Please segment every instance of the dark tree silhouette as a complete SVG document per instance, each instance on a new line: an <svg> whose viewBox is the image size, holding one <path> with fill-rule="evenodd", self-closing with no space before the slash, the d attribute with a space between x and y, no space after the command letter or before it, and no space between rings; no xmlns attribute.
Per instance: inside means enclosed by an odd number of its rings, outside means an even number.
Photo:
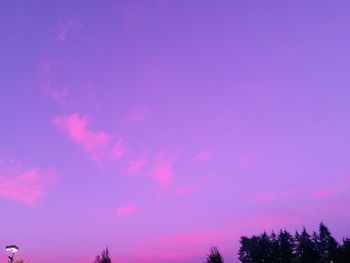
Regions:
<svg viewBox="0 0 350 263"><path fill-rule="evenodd" d="M271 247L272 242L271 242L269 237L266 232L263 232L258 238L258 250L259 258L260 262L272 262L271 255L271 251L272 245Z"/></svg>
<svg viewBox="0 0 350 263"><path fill-rule="evenodd" d="M259 263L263 262L268 263L350 263L350 238L343 239L343 243L339 245L326 226L321 222L318 233L313 233L311 237L304 227L300 235L297 231L294 238L287 230L282 230L281 229L277 237L273 232L269 235L265 232L264 232L258 236L247 237L243 235L240 239L240 246L238 254L240 262L245 263Z"/></svg>
<svg viewBox="0 0 350 263"><path fill-rule="evenodd" d="M111 258L110 260L108 248L106 248L106 249L102 251L101 255L96 256L94 263L112 263Z"/></svg>
<svg viewBox="0 0 350 263"><path fill-rule="evenodd" d="M239 259L242 261L240 262L249 263L272 262L273 254L273 244L268 235L265 232L259 236L253 236L249 238L242 236L240 240L241 246L239 252Z"/></svg>
<svg viewBox="0 0 350 263"><path fill-rule="evenodd" d="M238 255L239 255L239 260L243 263L248 263L252 262L251 247L251 242L249 238L245 236L242 236L240 239L240 247Z"/></svg>
<svg viewBox="0 0 350 263"><path fill-rule="evenodd" d="M219 251L216 247L212 247L210 251L210 253L207 257L206 263L223 263L224 261L223 262L223 257L221 255Z"/></svg>
<svg viewBox="0 0 350 263"><path fill-rule="evenodd" d="M317 237L316 242L316 246L319 257L319 262L322 263L336 262L336 260L338 257L338 246L339 246L336 240L332 236L330 232L326 226L322 223L321 223L319 227L319 234L315 236Z"/></svg>
<svg viewBox="0 0 350 263"><path fill-rule="evenodd" d="M297 242L296 250L296 254L298 258L298 262L303 263L318 263L318 256L315 243L307 232L305 228L304 227L300 235L297 231L295 237L295 238Z"/></svg>
<svg viewBox="0 0 350 263"><path fill-rule="evenodd" d="M339 248L339 250L338 261L334 261L336 262L343 263L350 263L350 238L345 238L347 239L343 239L343 243Z"/></svg>
<svg viewBox="0 0 350 263"><path fill-rule="evenodd" d="M271 262L276 262L276 263L280 262L279 259L279 242L277 237L275 233L273 231L270 236L271 248L271 253L270 258L271 256Z"/></svg>
<svg viewBox="0 0 350 263"><path fill-rule="evenodd" d="M288 263L293 262L295 261L295 257L294 253L295 249L295 244L293 236L288 232L285 230L279 232L278 238L279 254L278 263Z"/></svg>

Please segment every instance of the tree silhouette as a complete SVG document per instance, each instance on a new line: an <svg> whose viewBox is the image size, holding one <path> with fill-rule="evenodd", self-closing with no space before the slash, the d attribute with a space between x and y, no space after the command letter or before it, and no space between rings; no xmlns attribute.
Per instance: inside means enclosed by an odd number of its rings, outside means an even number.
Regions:
<svg viewBox="0 0 350 263"><path fill-rule="evenodd" d="M210 251L210 253L207 257L206 263L224 263L223 258L220 253L218 249L216 248L218 247L212 247Z"/></svg>
<svg viewBox="0 0 350 263"><path fill-rule="evenodd" d="M242 236L240 239L240 246L238 254L240 262L245 263L259 263L263 262L268 263L350 263L350 238L343 239L343 243L339 245L326 226L321 222L318 233L314 232L311 237L304 227L300 235L297 231L294 238L287 230L282 230L281 229L277 237L273 232L269 235L265 232L264 232L258 236L254 235L251 237Z"/></svg>
<svg viewBox="0 0 350 263"><path fill-rule="evenodd" d="M112 263L111 258L110 260L108 248L106 248L106 249L102 251L101 255L96 256L94 263Z"/></svg>
<svg viewBox="0 0 350 263"><path fill-rule="evenodd" d="M350 238L345 238L347 239L343 239L343 243L339 248L339 250L338 261L334 261L336 262L345 263L350 263Z"/></svg>
<svg viewBox="0 0 350 263"><path fill-rule="evenodd" d="M304 227L300 235L297 231L295 238L297 242L296 250L296 254L298 258L298 262L303 263L318 263L318 256L316 248L316 245L307 232L305 228Z"/></svg>
<svg viewBox="0 0 350 263"><path fill-rule="evenodd" d="M337 242L332 236L330 232L326 226L325 226L322 222L319 227L319 235L315 236L317 237L316 245L317 251L319 255L319 262L322 263L335 262L338 257L338 246L339 246Z"/></svg>
<svg viewBox="0 0 350 263"><path fill-rule="evenodd" d="M295 258L294 252L295 250L295 244L293 236L288 232L285 230L281 230L278 235L279 255L278 261L276 262L283 263L287 263L294 262Z"/></svg>
<svg viewBox="0 0 350 263"><path fill-rule="evenodd" d="M262 262L272 262L271 255L272 242L271 242L269 237L266 232L263 232L258 238L258 247L259 261Z"/></svg>
<svg viewBox="0 0 350 263"><path fill-rule="evenodd" d="M276 263L280 262L279 259L279 242L277 237L275 233L273 231L270 236L271 249L271 253L270 258L271 262L276 262Z"/></svg>
<svg viewBox="0 0 350 263"><path fill-rule="evenodd" d="M239 255L239 260L243 263L248 263L252 262L252 257L251 253L250 240L248 237L244 236L243 235L240 239L240 247L238 255Z"/></svg>

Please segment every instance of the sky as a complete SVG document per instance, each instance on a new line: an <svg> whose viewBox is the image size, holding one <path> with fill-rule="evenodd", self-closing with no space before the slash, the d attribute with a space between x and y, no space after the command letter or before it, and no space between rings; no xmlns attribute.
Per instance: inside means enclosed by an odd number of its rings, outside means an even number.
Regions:
<svg viewBox="0 0 350 263"><path fill-rule="evenodd" d="M39 1L0 0L0 211L0 247L15 243L21 250L16 254L30 263L43 262L89 263L103 248L108 247L114 262L126 263L143 262L187 263L204 262L211 246L217 246L227 262L236 262L240 236L285 228L293 233L304 226L311 231L316 230L320 222L324 222L338 240L350 234L350 19L350 2L345 0L227 1L186 0L112 1ZM0 254L0 260L4 261L7 255L4 249Z"/></svg>

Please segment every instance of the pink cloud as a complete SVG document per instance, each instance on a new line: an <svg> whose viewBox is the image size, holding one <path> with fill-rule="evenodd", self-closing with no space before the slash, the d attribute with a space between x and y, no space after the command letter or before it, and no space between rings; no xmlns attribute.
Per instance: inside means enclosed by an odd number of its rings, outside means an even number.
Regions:
<svg viewBox="0 0 350 263"><path fill-rule="evenodd" d="M187 196L191 194L197 194L201 192L202 190L202 185L201 187L200 183L196 183L198 184L187 185L183 185L176 188L175 193L178 196Z"/></svg>
<svg viewBox="0 0 350 263"><path fill-rule="evenodd" d="M126 216L131 214L134 213L137 207L135 204L128 204L130 205L121 206L117 208L116 215L119 216Z"/></svg>
<svg viewBox="0 0 350 263"><path fill-rule="evenodd" d="M119 159L125 152L126 150L123 144L123 142L121 138L119 138L117 142L114 144L111 154L112 152L112 157L115 159Z"/></svg>
<svg viewBox="0 0 350 263"><path fill-rule="evenodd" d="M53 74L53 71L52 66L53 68L52 62L45 60L41 62L39 74L39 78L41 83L41 87L44 92L51 98L57 102L63 105L67 100L69 96L69 91L68 87L59 85L55 82Z"/></svg>
<svg viewBox="0 0 350 263"><path fill-rule="evenodd" d="M158 182L161 186L166 186L170 185L173 175L172 163L165 161L160 163L159 163L153 168L152 172L151 172L153 176Z"/></svg>
<svg viewBox="0 0 350 263"><path fill-rule="evenodd" d="M332 197L340 193L343 190L339 187L335 186L331 186L327 187L323 187L315 189L310 192L311 196L317 198L327 198Z"/></svg>
<svg viewBox="0 0 350 263"><path fill-rule="evenodd" d="M200 152L194 156L194 161L197 162L203 162L211 160L212 156L210 151L209 150L205 150Z"/></svg>
<svg viewBox="0 0 350 263"><path fill-rule="evenodd" d="M243 155L238 159L237 163L239 167L243 168L247 168L253 165L255 162L254 158L250 156L244 155Z"/></svg>
<svg viewBox="0 0 350 263"><path fill-rule="evenodd" d="M259 153L258 145L250 145L240 153L238 157L235 161L235 163L236 167L243 168L243 169L250 168L256 165L258 160L258 151Z"/></svg>
<svg viewBox="0 0 350 263"><path fill-rule="evenodd" d="M152 262L164 262L171 263L186 262L198 260L199 256L200 258L208 251L196 252L187 252L169 251L169 249L165 249L165 251L158 249L154 248L150 249L145 249L141 247L137 249L137 251L126 253L122 255L117 257L113 256L113 259L116 259L116 262L125 263Z"/></svg>
<svg viewBox="0 0 350 263"><path fill-rule="evenodd" d="M127 115L124 120L127 125L133 126L144 122L151 117L151 112L149 108L147 107L142 107L134 110L127 114Z"/></svg>
<svg viewBox="0 0 350 263"><path fill-rule="evenodd" d="M138 160L130 160L128 163L128 167L126 173L128 174L132 174L136 173L142 169L147 163L147 159L140 159Z"/></svg>
<svg viewBox="0 0 350 263"><path fill-rule="evenodd" d="M122 156L125 151L125 149L122 143L122 139L120 138L115 142L114 137L102 131L93 131L90 127L90 122L86 116L80 116L77 112L66 116L56 117L53 119L53 123L57 129L63 133L74 143L82 147L89 155L94 161L99 161L107 158L118 159Z"/></svg>
<svg viewBox="0 0 350 263"><path fill-rule="evenodd" d="M10 199L29 204L32 204L39 200L44 194L46 188L53 184L55 178L55 174L53 171L43 170L39 168L33 168L28 170L24 170L21 164L10 162L5 163L1 161L0 166L0 196Z"/></svg>
<svg viewBox="0 0 350 263"><path fill-rule="evenodd" d="M61 43L65 43L67 40L67 38L70 33L77 32L77 31L80 27L80 25L76 23L72 20L70 19L68 19L58 24L55 31L55 40L61 42Z"/></svg>
<svg viewBox="0 0 350 263"><path fill-rule="evenodd" d="M151 171L151 174L153 177L158 183L161 188L166 188L170 186L172 182L174 175L174 171L173 169L174 163L176 159L179 155L183 153L183 149L179 149L174 151L169 152L169 150L161 152L157 154L156 154L154 159L155 163Z"/></svg>
<svg viewBox="0 0 350 263"><path fill-rule="evenodd" d="M259 195L257 196L259 197L257 197L259 201L269 201L273 200L277 198L277 193L269 192L265 192L267 193L263 193Z"/></svg>
<svg viewBox="0 0 350 263"><path fill-rule="evenodd" d="M191 191L190 187L186 186L180 186L182 187L178 187L176 191L176 194L180 196L187 196L190 192Z"/></svg>
<svg viewBox="0 0 350 263"><path fill-rule="evenodd" d="M289 189L286 190L277 192L266 192L262 193L257 196L257 200L262 201L272 201L277 199L286 198L290 197L293 193L293 190Z"/></svg>

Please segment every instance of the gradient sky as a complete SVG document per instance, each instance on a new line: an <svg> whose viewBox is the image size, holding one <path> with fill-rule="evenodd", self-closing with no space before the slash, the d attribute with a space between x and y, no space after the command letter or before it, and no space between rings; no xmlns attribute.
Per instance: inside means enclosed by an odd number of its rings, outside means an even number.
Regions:
<svg viewBox="0 0 350 263"><path fill-rule="evenodd" d="M211 246L218 246L227 262L236 262L239 236L285 228L293 232L304 226L314 231L320 222L324 222L338 239L350 234L350 4L348 0L303 1L199 1L192 0L122 1L32 1L0 0L0 126L0 247L14 243L20 247L19 257L26 258L28 263L44 262L57 263L88 263L107 245L115 262L125 263L144 262L203 262ZM6 252L0 250L0 260L5 261Z"/></svg>

